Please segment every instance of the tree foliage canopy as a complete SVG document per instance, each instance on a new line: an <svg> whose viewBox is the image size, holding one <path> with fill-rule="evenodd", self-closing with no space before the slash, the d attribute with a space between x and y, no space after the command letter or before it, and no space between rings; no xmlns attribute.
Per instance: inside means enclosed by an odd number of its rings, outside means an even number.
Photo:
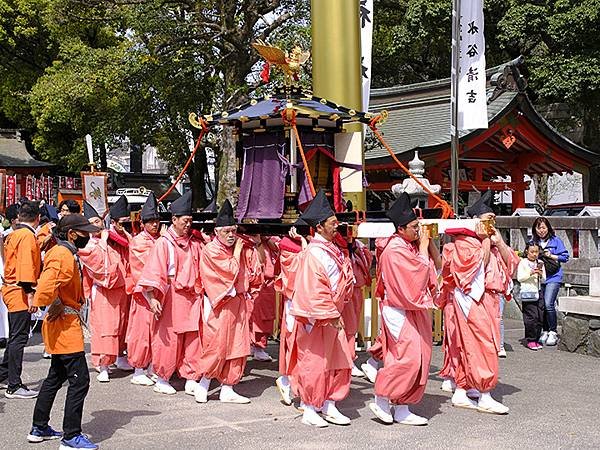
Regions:
<svg viewBox="0 0 600 450"><path fill-rule="evenodd" d="M14 126L30 130L36 150L46 159L77 172L85 164L84 135L90 132L96 141L116 145L125 141L155 145L174 171L180 168L189 155L190 144L197 132L188 125L187 113L229 109L243 101L255 90L261 90L258 75L259 55L250 48L251 41L262 39L288 47L299 41L306 48L310 41L310 0L31 0L0 0L0 126ZM584 125L584 144L597 150L600 145L599 83L600 79L600 2L596 0L485 0L487 62L490 67L524 54L531 98L540 103L567 102L572 109L574 123ZM412 83L450 76L451 0L375 0L373 67L373 87ZM207 170L202 151L187 173L198 187ZM203 203L207 200L204 192L198 192Z"/></svg>

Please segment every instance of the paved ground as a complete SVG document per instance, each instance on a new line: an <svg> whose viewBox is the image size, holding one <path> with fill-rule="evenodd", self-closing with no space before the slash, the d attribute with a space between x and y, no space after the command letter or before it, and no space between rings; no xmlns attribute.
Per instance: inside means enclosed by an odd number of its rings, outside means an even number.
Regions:
<svg viewBox="0 0 600 450"><path fill-rule="evenodd" d="M314 429L303 425L296 410L281 404L274 384L278 364L249 362L246 376L239 387L239 392L252 398L251 405L220 405L213 391L207 404L200 405L182 392L174 396L157 395L149 388L130 385L128 374L116 372L110 383L102 385L93 380L86 404L83 429L104 449L151 449L224 448L264 449L269 448L487 448L519 449L540 448L600 448L600 386L600 359L560 352L550 347L534 354L520 344L523 329L518 321L507 321L508 358L501 361L501 381L494 396L511 408L510 415L501 417L451 408L448 394L441 391L436 373L441 363L441 348L435 348L429 384L423 401L414 411L431 419L429 426L419 428L397 425L386 426L376 422L367 406L372 397L372 386L364 380L354 379L350 397L339 405L340 410L354 419L349 427L331 426L325 429ZM0 449L34 448L24 440L29 429L34 402L27 400L9 400L1 396L0 404ZM38 344L40 336L34 336L32 345L27 348L24 366L24 381L32 387L37 387L47 372L49 361L41 359L42 346ZM51 424L60 429L64 391L58 395ZM56 441L34 445L40 450L58 447ZM276 354L275 343L269 351ZM360 362L367 356L360 353ZM184 386L180 383L175 386L181 390Z"/></svg>

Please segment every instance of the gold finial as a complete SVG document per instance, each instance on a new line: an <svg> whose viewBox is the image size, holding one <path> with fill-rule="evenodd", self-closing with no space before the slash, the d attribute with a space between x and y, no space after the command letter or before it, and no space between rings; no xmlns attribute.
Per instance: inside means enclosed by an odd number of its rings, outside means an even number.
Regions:
<svg viewBox="0 0 600 450"><path fill-rule="evenodd" d="M261 40L251 44L267 63L280 69L284 74L286 87L294 84L298 81L299 73L302 65L306 63L310 56L310 52L302 50L301 46L296 46L289 52L284 52L281 48L267 44Z"/></svg>

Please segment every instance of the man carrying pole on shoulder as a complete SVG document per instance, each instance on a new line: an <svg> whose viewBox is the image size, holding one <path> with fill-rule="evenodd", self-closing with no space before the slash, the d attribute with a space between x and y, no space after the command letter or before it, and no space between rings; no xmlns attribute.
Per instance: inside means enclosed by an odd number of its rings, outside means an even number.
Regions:
<svg viewBox="0 0 600 450"><path fill-rule="evenodd" d="M288 313L295 318L292 340L292 349L298 361L293 366L291 377L292 388L300 395L303 412L302 423L318 427L326 427L330 423L341 425L350 425L350 419L341 413L336 407L336 402L345 399L349 393L351 377L352 357L348 345L341 316L345 303L351 299L354 280L351 262L333 242L338 226L338 221L325 195L324 191L320 190L310 204L302 214L301 219L316 230L316 234L301 257L295 283L291 307ZM324 417L318 415L319 410Z"/></svg>
<svg viewBox="0 0 600 450"><path fill-rule="evenodd" d="M151 343L154 330L154 316L147 301L134 295L131 302L126 338L128 362L135 370L130 383L137 385L150 386L154 384L151 378L152 373L145 373L146 368L150 372L152 355L151 348ZM157 198L151 191L139 214L142 224L142 231L132 238L129 247L129 260L132 285L135 286L141 277L144 266L147 264L149 256L161 232Z"/></svg>
<svg viewBox="0 0 600 450"><path fill-rule="evenodd" d="M243 375L247 357L250 353L251 342L248 303L255 299L263 282L261 266L256 248L236 234L237 228L232 206L229 200L225 200L216 219L215 238L203 248L200 271L205 287L205 293L203 305L203 350L200 363L203 376L196 391L196 402L206 403L211 380L215 377L221 384L219 399L223 403L250 404L250 399L235 392L233 388L238 384Z"/></svg>
<svg viewBox="0 0 600 450"><path fill-rule="evenodd" d="M189 191L170 205L172 224L164 234L157 239L148 257L134 291L137 302L147 302L155 318L154 331L152 341L152 367L158 378L154 387L154 392L171 395L177 393L169 381L172 375L177 371L182 378L186 379L185 394L194 395L198 385L197 381L201 374L199 367L199 357L201 353L201 334L200 325L203 288L199 268L203 244L192 234L192 192Z"/></svg>
<svg viewBox="0 0 600 450"><path fill-rule="evenodd" d="M389 424L395 422L408 425L427 425L428 420L411 412L408 405L420 402L424 394L428 377L432 350L432 325L430 311L433 307L433 298L436 294L437 268L441 263L438 249L426 228L420 228L419 222L412 208L409 195L403 192L392 206L387 214L394 224L396 231L391 237L378 239L376 243L379 256L378 263L377 296L380 300L382 320L381 345L384 366L378 371L375 383L375 402L369 405L374 414L383 422ZM394 409L392 416L391 405Z"/></svg>

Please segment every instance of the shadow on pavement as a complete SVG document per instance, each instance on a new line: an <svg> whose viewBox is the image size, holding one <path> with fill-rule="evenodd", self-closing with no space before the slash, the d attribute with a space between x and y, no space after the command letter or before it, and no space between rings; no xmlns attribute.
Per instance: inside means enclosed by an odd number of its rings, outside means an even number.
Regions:
<svg viewBox="0 0 600 450"><path fill-rule="evenodd" d="M92 441L98 442L102 442L112 437L115 431L129 424L134 417L155 416L162 413L158 411L143 410L131 411L122 411L110 409L106 410L95 411L90 414L94 418L82 426L84 432L90 434Z"/></svg>
<svg viewBox="0 0 600 450"><path fill-rule="evenodd" d="M441 413L441 405L445 403L450 401L450 397L446 395L431 394L425 393L422 400L417 404L410 406L410 410L416 414L420 415L429 419L431 419Z"/></svg>
<svg viewBox="0 0 600 450"><path fill-rule="evenodd" d="M514 386L509 384L499 383L496 387L492 392L492 395L494 399L502 403L505 396L509 396L522 390Z"/></svg>
<svg viewBox="0 0 600 450"><path fill-rule="evenodd" d="M264 373L258 373L258 371L266 370L267 371L277 373L278 367L278 362L275 360L270 362L254 361L250 359L247 363L243 377L236 390L240 394L250 398L258 398L268 389L275 386L276 377L267 375Z"/></svg>

